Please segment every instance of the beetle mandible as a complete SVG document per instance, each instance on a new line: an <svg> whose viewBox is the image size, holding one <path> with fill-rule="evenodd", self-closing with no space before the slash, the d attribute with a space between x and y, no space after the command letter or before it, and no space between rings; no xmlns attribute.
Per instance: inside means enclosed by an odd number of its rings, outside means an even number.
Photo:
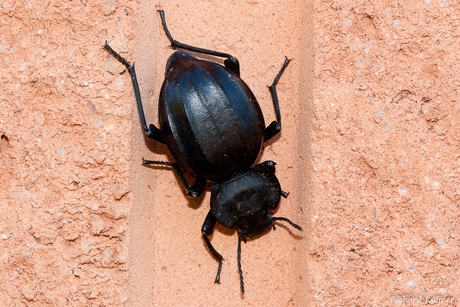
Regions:
<svg viewBox="0 0 460 307"><path fill-rule="evenodd" d="M205 219L202 229L202 236L211 253L219 263L215 282L219 284L223 258L215 249L208 238L213 232L216 221L228 228L237 228L238 236L237 260L240 277L240 289L244 294L244 285L241 267L241 241L259 236L275 228L274 220L285 221L295 228L301 230L302 228L284 217L273 217L269 211L277 208L282 196L287 197L288 193L281 190L280 184L275 174L275 162L268 161L252 166L256 160L264 143L272 138L281 131L281 116L276 89L276 85L290 61L287 57L284 63L269 89L276 114L276 120L266 127L261 109L254 95L248 86L240 77L239 61L229 54L186 45L173 39L166 25L164 11L159 11L164 30L173 47L201 54L225 58L223 66L214 62L199 59L186 52L177 51L169 57L166 67L165 78L159 95L159 115L160 129L151 124L147 126L134 66L113 50L106 41L104 48L127 68L132 80L141 123L146 136L160 143L166 144L177 163L143 160L144 165L151 164L171 166L191 197L197 197L201 195L209 181L214 183L211 188L211 208ZM197 178L191 187L184 176L183 171Z"/></svg>

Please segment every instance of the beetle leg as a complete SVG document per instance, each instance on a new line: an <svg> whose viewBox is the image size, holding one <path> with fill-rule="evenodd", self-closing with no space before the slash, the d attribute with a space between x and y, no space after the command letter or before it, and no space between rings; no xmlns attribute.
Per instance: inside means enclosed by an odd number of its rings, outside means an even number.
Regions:
<svg viewBox="0 0 460 307"><path fill-rule="evenodd" d="M174 169L176 174L187 191L187 195L191 197L196 198L200 196L203 192L205 189L207 182L205 179L201 178L197 178L192 186L189 186L188 183L185 178L182 171L177 163L174 163L173 166Z"/></svg>
<svg viewBox="0 0 460 307"><path fill-rule="evenodd" d="M240 278L240 289L243 294L244 294L244 286L243 275L241 265L241 241L243 240L246 242L245 238L240 235L238 235L238 246L237 257L238 267Z"/></svg>
<svg viewBox="0 0 460 307"><path fill-rule="evenodd" d="M194 52L206 54L219 57L226 58L224 62L225 67L232 71L237 75L240 76L239 61L234 57L229 54L197 47L192 46L184 44L174 40L167 27L165 19L164 10L158 10L161 18L163 27L166 34L171 43L171 46L187 50Z"/></svg>
<svg viewBox="0 0 460 307"><path fill-rule="evenodd" d="M172 163L164 161L158 161L146 160L143 158L142 157L143 163L143 165L148 165L153 164L167 166L174 166L174 163Z"/></svg>
<svg viewBox="0 0 460 307"><path fill-rule="evenodd" d="M280 78L288 64L289 64L290 60L286 57L285 61L277 76L275 78L271 86L268 86L271 95L275 110L277 119L277 121L273 121L265 130L265 141L269 140L281 131L281 116L278 98L276 88L276 86Z"/></svg>
<svg viewBox="0 0 460 307"><path fill-rule="evenodd" d="M151 124L148 127L147 125L142 104L140 92L138 83L135 71L134 65L132 65L110 47L106 41L104 48L111 54L127 68L132 80L133 85L140 118L143 128L144 132L147 137L155 140L161 143L165 143L161 130L155 126Z"/></svg>
<svg viewBox="0 0 460 307"><path fill-rule="evenodd" d="M179 179L187 191L187 195L194 198L199 197L203 192L206 186L207 182L205 179L201 178L197 178L192 186L189 186L188 183L185 178L182 171L177 163L171 163L163 161L155 161L147 160L143 159L143 165L154 164L160 165L171 166L173 167L176 174L179 178Z"/></svg>
<svg viewBox="0 0 460 307"><path fill-rule="evenodd" d="M207 215L202 227L202 233L204 241L214 257L219 263L218 269L215 281L215 283L220 283L220 277L222 265L223 258L215 249L212 245L208 238L212 233L214 229L216 222L216 220L214 216L210 210L208 214L209 215Z"/></svg>
<svg viewBox="0 0 460 307"><path fill-rule="evenodd" d="M275 221L279 220L288 222L291 226L301 231L303 231L302 227L301 227L298 225L294 223L288 219L284 217L272 217L272 220Z"/></svg>

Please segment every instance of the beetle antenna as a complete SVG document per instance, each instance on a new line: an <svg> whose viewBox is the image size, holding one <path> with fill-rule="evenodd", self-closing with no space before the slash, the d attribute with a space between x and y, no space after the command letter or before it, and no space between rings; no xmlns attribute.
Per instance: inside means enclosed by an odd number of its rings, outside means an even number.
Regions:
<svg viewBox="0 0 460 307"><path fill-rule="evenodd" d="M238 267L240 278L240 288L243 295L244 293L244 286L243 275L241 265L241 243L242 239L243 239L241 235L238 235L238 246L237 257Z"/></svg>
<svg viewBox="0 0 460 307"><path fill-rule="evenodd" d="M301 227L298 225L292 222L288 219L284 217L272 217L272 220L279 220L288 222L291 226L301 231L303 231L302 227Z"/></svg>
<svg viewBox="0 0 460 307"><path fill-rule="evenodd" d="M174 168L174 163L172 163L164 161L156 161L146 160L143 158L142 157L143 163L143 165L153 164L169 166L173 166Z"/></svg>

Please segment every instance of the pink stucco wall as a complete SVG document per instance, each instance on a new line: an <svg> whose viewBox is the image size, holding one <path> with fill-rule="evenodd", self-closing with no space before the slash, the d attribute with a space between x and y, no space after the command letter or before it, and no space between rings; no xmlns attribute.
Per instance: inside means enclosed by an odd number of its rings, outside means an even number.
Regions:
<svg viewBox="0 0 460 307"><path fill-rule="evenodd" d="M460 115L458 96L460 70L458 64L460 19L457 2L428 0L396 2L340 1L114 1L5 1L0 6L0 306L399 306L405 303L423 307L441 297L443 306L458 306L459 283ZM271 83L286 55L293 59L278 85L283 123L282 135L266 146L259 159L277 161L277 176L290 197L281 201L277 216L285 216L305 227L303 234L282 225L261 238L242 244L242 263L247 293L240 295L236 256L237 232L217 226L211 241L225 258L220 285L213 284L217 265L202 240L200 229L209 208L209 190L198 200L188 198L174 173L170 169L141 167L141 158L172 161L166 147L143 138L130 79L123 66L101 49L105 40L130 61L135 61L148 122L157 123L157 101L167 58L172 52L155 10L164 8L172 36L182 42L233 54L240 60L242 78L249 84L261 104L267 123L276 117L266 85Z"/></svg>

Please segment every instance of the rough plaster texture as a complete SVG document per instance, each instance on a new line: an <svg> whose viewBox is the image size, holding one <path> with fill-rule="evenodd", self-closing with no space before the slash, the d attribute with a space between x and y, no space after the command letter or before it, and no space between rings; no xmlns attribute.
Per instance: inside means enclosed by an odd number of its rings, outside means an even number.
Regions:
<svg viewBox="0 0 460 307"><path fill-rule="evenodd" d="M460 153L460 108L457 104L460 71L457 63L459 22L458 2L441 1L370 2L366 1L169 1L2 1L0 8L0 306L401 306L391 298L420 298L411 305L427 306L425 299L438 295L448 299L444 306L459 305L459 249L458 245ZM241 61L241 74L258 98L268 123L275 116L267 88L286 56L293 59L278 86L283 122L283 133L266 147L260 159L277 161L277 173L284 190L292 192L288 199L283 199L276 215L289 217L306 228L302 234L284 226L242 246L242 262L247 294L240 296L236 259L237 233L218 226L211 241L225 258L220 286L213 283L217 264L206 249L199 230L209 207L209 191L198 200L188 199L174 174L168 168L149 168L140 166L141 157L172 161L165 147L143 138L128 73L100 47L105 40L128 59L135 61L148 120L156 124L157 100L167 58L172 51L161 28L156 10L164 8L171 32L178 41L234 54Z"/></svg>
<svg viewBox="0 0 460 307"><path fill-rule="evenodd" d="M392 296L425 298L415 305L428 305L424 299L439 296L454 298L450 306L459 306L459 211L458 202L460 198L460 107L458 103L459 87L458 42L459 20L458 2L438 1L371 2L364 1L345 2L330 1L315 5L315 57L314 113L312 132L313 194L309 255L312 295L311 302L315 305L395 306Z"/></svg>
<svg viewBox="0 0 460 307"><path fill-rule="evenodd" d="M77 1L3 1L0 5L0 134L4 136L1 149L0 214L0 306L85 306L122 305L127 297L129 229L132 198L130 174L130 137L132 104L114 95L122 94L110 88L119 86L125 80L113 78L106 64L106 55L101 50L101 44L107 35L123 30L127 37L134 37L136 4L120 2L116 5L102 1L95 4Z"/></svg>

